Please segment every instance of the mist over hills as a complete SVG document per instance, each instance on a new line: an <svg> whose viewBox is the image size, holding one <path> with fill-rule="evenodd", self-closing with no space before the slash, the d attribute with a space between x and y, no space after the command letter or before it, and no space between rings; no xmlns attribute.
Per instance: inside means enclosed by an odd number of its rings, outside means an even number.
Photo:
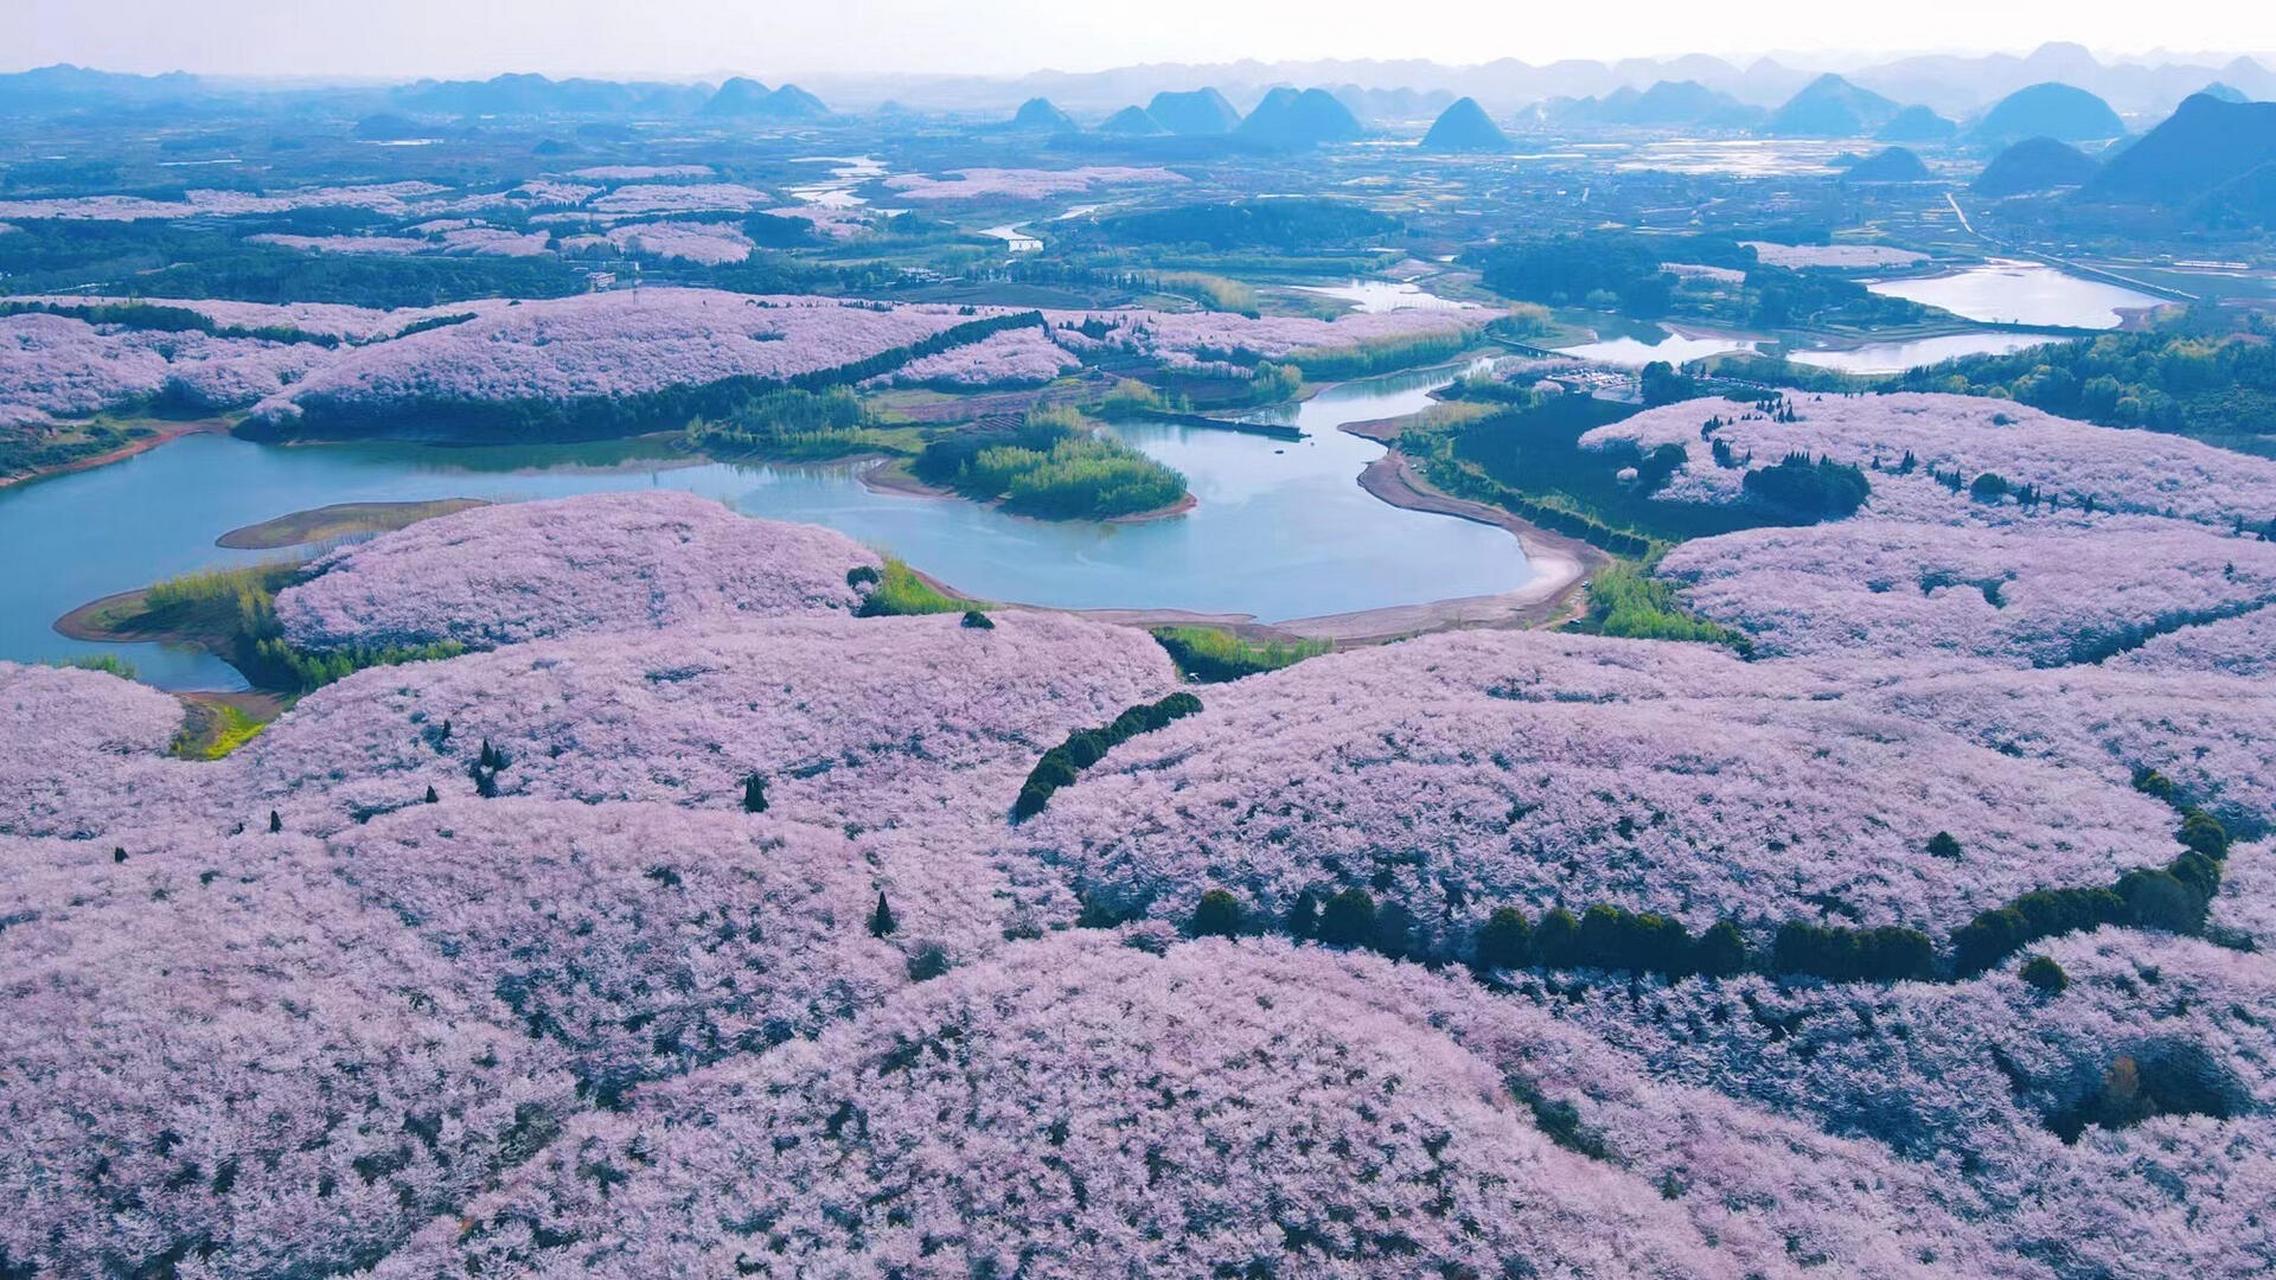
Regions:
<svg viewBox="0 0 2276 1280"><path fill-rule="evenodd" d="M1565 60L1538 65L1508 57L1460 67L1417 59L1144 64L1087 72L1040 71L1019 77L853 74L800 76L805 88L840 111L868 111L890 100L918 112L972 113L1001 118L1032 97L1048 98L1061 109L1100 117L1137 103L1173 134L1229 131L1226 111L1251 110L1274 89L1324 86L1360 119L1427 119L1460 97L1472 97L1496 117L1534 106L1595 99L1616 115L1639 109L1648 125L1666 106L1632 99L1714 94L1723 120L1743 121L1738 108L1778 109L1829 72L1862 94L1954 119L1977 116L2016 91L2053 80L2098 97L2121 116L2155 120L2191 95L2214 85L2252 100L2276 97L2276 70L2250 56L2174 55L2104 61L2076 44L2049 43L2028 54L1929 54L1871 62L1817 55L1769 55L1741 62L1704 54L1606 61ZM456 114L589 113L687 114L699 111L715 92L711 83L558 79L523 73L483 80L421 81L389 87L273 85L176 73L146 77L61 65L0 76L0 108L46 112L275 93L356 97L367 105ZM1190 124L1169 119L1154 96L1189 97L1205 93L1219 97L1223 109L1203 102ZM1695 111L1670 122L1702 123Z"/></svg>
<svg viewBox="0 0 2276 1280"><path fill-rule="evenodd" d="M2193 208L2201 221L2266 225L2276 220L2276 102L2232 103L2204 93L2187 98L2172 116L2130 146L2114 154L2079 192L2080 200L2099 203L2159 205Z"/></svg>
<svg viewBox="0 0 2276 1280"><path fill-rule="evenodd" d="M2068 142L2106 139L2124 135L2125 124L2104 100L2089 92L2064 83L2051 81L2029 86L2003 98L1978 121L1972 133L1984 141L2008 142L2033 137L2046 137Z"/></svg>

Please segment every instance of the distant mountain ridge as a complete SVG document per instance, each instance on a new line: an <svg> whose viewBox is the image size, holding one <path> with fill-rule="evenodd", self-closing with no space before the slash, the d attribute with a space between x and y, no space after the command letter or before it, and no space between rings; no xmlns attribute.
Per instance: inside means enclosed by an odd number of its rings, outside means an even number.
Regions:
<svg viewBox="0 0 2276 1280"><path fill-rule="evenodd" d="M1436 119L1419 144L1422 151L1450 153L1491 153L1506 152L1512 149L1509 138L1474 99L1465 97L1450 105Z"/></svg>
<svg viewBox="0 0 2276 1280"><path fill-rule="evenodd" d="M1331 93L1319 88L1300 90L1284 87L1271 90L1234 131L1236 137L1268 146L1298 148L1356 140L1364 134L1364 128L1347 107Z"/></svg>
<svg viewBox="0 0 2276 1280"><path fill-rule="evenodd" d="M2151 130L2136 143L2112 156L2081 193L2083 199L2118 203L2175 204L2210 194L2214 189L2276 159L2276 103L2260 102L2231 103L2202 93L2185 100L2171 117Z"/></svg>
<svg viewBox="0 0 2276 1280"><path fill-rule="evenodd" d="M1778 136L1839 138L1868 136L1897 116L1903 108L1891 99L1858 86L1839 75L1828 73L1811 82L1770 115L1764 130Z"/></svg>
<svg viewBox="0 0 2276 1280"><path fill-rule="evenodd" d="M1890 146L1850 166L1844 175L1845 180L1853 182L1912 182L1929 180L1932 175L1918 155L1902 146Z"/></svg>
<svg viewBox="0 0 2276 1280"><path fill-rule="evenodd" d="M2050 43L2028 54L1923 55L1831 68L1764 57L1740 62L1701 54L1608 61L1573 59L1535 65L1512 57L1457 67L1421 60L1336 59L1295 62L1158 63L1086 72L1038 72L1012 79L977 76L904 76L859 72L805 78L806 88L852 110L870 110L890 100L917 111L971 113L1001 119L1029 97L1046 97L1065 111L1102 114L1139 101L1164 126L1181 135L1230 131L1225 113L1278 87L1306 84L1329 87L1359 117L1414 119L1467 95L1501 118L1544 104L1608 99L1626 89L1647 97L1655 85L1691 83L1750 107L1777 109L1829 69L1852 86L1898 104L1918 104L1948 119L1978 116L2003 97L2035 84L2058 80L2101 98L2123 118L2159 119L2187 97L2215 84L2257 101L2276 97L2276 73L2250 56L2103 61L2077 45ZM280 94L352 97L364 112L382 107L460 114L641 112L664 115L693 114L713 92L710 84L503 77L486 80L424 81L388 87L276 85L186 75L138 76L60 65L0 76L0 109L45 112ZM1214 130L1157 107L1153 96L1207 95L1225 100Z"/></svg>
<svg viewBox="0 0 2276 1280"><path fill-rule="evenodd" d="M2016 143L1999 153L1971 185L1971 190L1983 195L2001 197L2079 186L2091 181L2100 168L2099 163L2066 142L2041 136Z"/></svg>
<svg viewBox="0 0 2276 1280"><path fill-rule="evenodd" d="M1216 88L1205 86L1199 89L1183 92L1160 91L1155 93L1147 105L1146 113L1174 134L1203 136L1229 133L1240 124L1241 114Z"/></svg>
<svg viewBox="0 0 2276 1280"><path fill-rule="evenodd" d="M1046 98L1037 97L1026 100L1015 113L1010 125L1015 129L1024 131L1071 132L1078 128L1074 120Z"/></svg>
<svg viewBox="0 0 2276 1280"><path fill-rule="evenodd" d="M2022 88L2000 100L1971 129L1972 136L1987 142L2006 143L2041 136L2069 143L2122 137L2126 131L2123 121L2101 98L2085 90L2060 82L2050 81Z"/></svg>
<svg viewBox="0 0 2276 1280"><path fill-rule="evenodd" d="M1647 127L1697 127L1719 129L1750 129L1760 126L1768 114L1760 107L1741 102L1737 98L1694 81L1661 81L1641 91L1625 86L1601 98L1589 97L1550 105L1547 116L1561 122Z"/></svg>

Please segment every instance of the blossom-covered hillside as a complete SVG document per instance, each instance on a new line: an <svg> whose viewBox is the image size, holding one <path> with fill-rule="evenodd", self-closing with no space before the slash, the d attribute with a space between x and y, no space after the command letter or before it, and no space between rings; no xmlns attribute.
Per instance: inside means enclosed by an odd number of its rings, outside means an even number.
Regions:
<svg viewBox="0 0 2276 1280"><path fill-rule="evenodd" d="M1951 656L2053 666L2089 659L2179 626L2260 609L2276 602L2276 543L2206 529L2189 522L2139 516L2077 522L2050 520L1990 527L1867 517L1808 527L1759 529L1683 544L1660 561L1659 574L1682 587L1685 601L1701 613L1749 632L1764 655L1882 653L1894 657Z"/></svg>
<svg viewBox="0 0 2276 1280"><path fill-rule="evenodd" d="M1620 1162L1560 1147L1541 1132L1490 1049L1423 1013L1479 1015L1459 989L1422 989L1420 1007L1393 1007L1366 980L1390 975L1277 946L1188 945L1157 957L1098 936L1034 944L918 989L816 1039L645 1094L631 1116L588 1122L451 1229L434 1229L381 1275L548 1273L565 1266L606 1277L737 1269L780 1275L866 1273L923 1259L939 1274L1198 1275L1264 1266L1313 1276L1415 1276L1520 1274L1718 1276L1802 1274L1773 1223L1796 1206L1674 1193ZM1923 1222L1859 1223L1846 1241L1806 1224L1793 1234L1842 1255L1850 1275L1936 1275L1932 1260L1981 1265L1981 1243L1926 1204ZM1737 1161L1751 1144L1711 1107L1698 1123L1723 1132ZM1716 1169L1705 1179L1744 1181L1744 1170Z"/></svg>
<svg viewBox="0 0 2276 1280"><path fill-rule="evenodd" d="M1688 681L1672 687L1651 643L1458 633L1314 660L1213 694L1202 713L1111 753L1020 834L1105 908L1184 920L1206 889L1230 889L1259 917L1283 918L1301 896L1362 889L1405 906L1418 949L1463 954L1469 932L1497 907L1582 909L1600 902L1674 917L1698 931L1726 917L1745 923L1821 918L1944 930L2027 889L2105 884L2126 868L2164 864L2177 854L2171 810L2088 768L2008 757L1959 735L1705 650L1683 650ZM1930 847L1939 832L1958 841L1957 854Z"/></svg>
<svg viewBox="0 0 2276 1280"><path fill-rule="evenodd" d="M699 288L648 288L529 300L483 299L445 306L393 309L170 299L159 308L110 298L24 298L24 305L57 308L0 317L0 423L35 424L105 411L150 409L249 410L248 430L263 433L430 435L451 438L471 421L497 429L582 411L600 416L602 434L682 425L686 404L660 399L646 411L623 406L736 382L875 381L967 388L1040 384L1098 359L1146 361L1247 379L1257 361L1412 347L1418 359L1452 353L1494 313L1399 311L1324 319L1134 310L1034 314L997 307L881 303L811 295L751 295ZM643 220L569 241L696 263L729 264L749 256L753 242L730 224ZM444 222L432 237L297 237L296 247L348 253L525 253L546 238ZM216 332L178 326L185 314Z"/></svg>
<svg viewBox="0 0 2276 1280"><path fill-rule="evenodd" d="M1682 450L1682 460L1652 497L1666 502L1760 503L1751 478L1795 455L1858 468L1871 489L1865 512L1804 528L1767 528L1694 540L1673 549L1657 567L1691 609L1750 635L1762 654L1964 658L2042 667L2120 660L2175 670L2252 670L2256 614L2276 601L2276 463L2157 433L2090 426L2005 402L1953 395L1800 396L1750 410L1723 400L1694 400L1654 409L1587 433L1583 446Z"/></svg>
<svg viewBox="0 0 2276 1280"><path fill-rule="evenodd" d="M727 622L743 618L851 611L861 604L847 573L881 565L877 554L839 534L816 527L745 518L710 500L668 490L481 507L423 522L329 555L310 567L312 578L279 594L277 614L292 642L317 650L348 646L425 646L446 640L482 648L585 631L629 631Z"/></svg>
<svg viewBox="0 0 2276 1280"><path fill-rule="evenodd" d="M696 289L645 289L522 302L451 325L351 351L255 409L258 419L287 422L312 403L367 409L397 403L556 402L637 394L734 378L781 379L838 368L934 336L969 318L946 306L875 307L832 299L790 296L762 298Z"/></svg>
<svg viewBox="0 0 2276 1280"><path fill-rule="evenodd" d="M940 821L942 842L955 840L954 819L1006 813L1036 756L1070 732L1110 720L1125 707L1162 696L1175 679L1167 657L1145 633L1055 615L1005 613L991 629L964 628L955 615L875 619L759 618L723 628L603 633L517 645L449 661L367 670L320 691L236 756L258 811L284 810L295 828L335 829L354 817L416 804L430 786L443 796L495 793L607 803L638 800L720 810L735 809L756 776L771 813L855 829ZM506 763L481 769L484 742Z"/></svg>
<svg viewBox="0 0 2276 1280"><path fill-rule="evenodd" d="M67 315L28 313L0 317L0 414L16 419L79 415L154 404L201 410L241 408L275 394L332 358L329 351L316 345L218 337L198 332L168 332L97 325Z"/></svg>
<svg viewBox="0 0 2276 1280"><path fill-rule="evenodd" d="M2276 689L2178 638L2252 620L2271 566L2213 492L2116 515L1979 500L1927 478L1853 519L1692 543L1668 562L1706 602L1753 557L1805 578L1750 661L1714 646L1492 629L1329 653L1259 677L1188 688L1147 632L1041 611L863 617L847 574L880 560L835 534L759 521L668 491L472 509L337 552L277 602L294 644L352 649L457 640L470 653L359 671L306 695L252 741L214 762L168 755L181 705L111 674L0 664L0 1227L0 1275L499 1277L704 1275L1946 1276L2043 1280L2258 1275L2276 1267L2276 1042L2272 1044ZM1848 580L1916 570L2007 576L2003 610L1917 617ZM2059 646L2088 627L2156 631L2097 664ZM2118 566L2037 555L2030 538L2096 548L2124 548ZM2186 455L2207 485L2257 483L2253 469Z"/></svg>

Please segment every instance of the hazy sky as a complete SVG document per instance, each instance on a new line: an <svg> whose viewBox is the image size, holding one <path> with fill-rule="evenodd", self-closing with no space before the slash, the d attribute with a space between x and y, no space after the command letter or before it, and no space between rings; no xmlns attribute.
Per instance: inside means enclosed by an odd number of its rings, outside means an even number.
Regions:
<svg viewBox="0 0 2276 1280"><path fill-rule="evenodd" d="M1769 49L1889 52L1946 49L2026 51L2047 39L2076 40L2107 54L2172 49L2276 49L2276 5L2263 0L1902 0L1613 0L1609 4L1507 0L774 0L0 0L0 70L64 61L119 70L315 76L487 75L502 70L696 77L733 69L771 79L802 72L969 72L1009 74L1042 68L1085 70L1140 62L1417 56L1462 64L1513 56L1532 62L1702 51L1747 57Z"/></svg>

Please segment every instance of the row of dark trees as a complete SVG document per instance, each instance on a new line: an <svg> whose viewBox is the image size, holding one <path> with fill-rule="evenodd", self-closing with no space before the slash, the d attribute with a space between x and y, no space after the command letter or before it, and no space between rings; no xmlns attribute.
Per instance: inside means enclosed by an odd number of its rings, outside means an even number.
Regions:
<svg viewBox="0 0 2276 1280"><path fill-rule="evenodd" d="M1196 696L1180 690L1155 702L1129 707L1106 726L1073 732L1059 745L1048 750L1030 772L1012 809L1012 818L1017 823L1042 811L1055 791L1074 782L1081 771L1093 765L1115 746L1142 733L1154 731L1203 708Z"/></svg>
<svg viewBox="0 0 2276 1280"><path fill-rule="evenodd" d="M1195 937L1279 931L1300 940L1428 961L1465 960L1482 973L1528 968L1596 969L1673 978L1730 976L1750 971L1844 982L1930 981L1941 975L1936 941L1920 930L1896 926L1858 928L1794 921L1780 925L1768 950L1754 948L1736 922L1720 921L1695 936L1679 920L1600 903L1577 915L1561 906L1534 921L1516 907L1498 907L1472 934L1466 956L1432 948L1418 934L1416 919L1404 905L1351 887L1326 895L1305 890L1279 922L1249 911L1224 888L1204 892L1186 928ZM2131 870L2110 887L2034 891L1980 915L1953 935L1951 975L1962 978L1982 973L2042 938L2113 924L2191 934L2203 930L2230 838L2218 820L2201 809L2188 808L2178 837L2189 850L2168 867ZM2150 772L2136 784L2153 794L2171 795L2170 783ZM1931 846L1957 843L1942 832Z"/></svg>

